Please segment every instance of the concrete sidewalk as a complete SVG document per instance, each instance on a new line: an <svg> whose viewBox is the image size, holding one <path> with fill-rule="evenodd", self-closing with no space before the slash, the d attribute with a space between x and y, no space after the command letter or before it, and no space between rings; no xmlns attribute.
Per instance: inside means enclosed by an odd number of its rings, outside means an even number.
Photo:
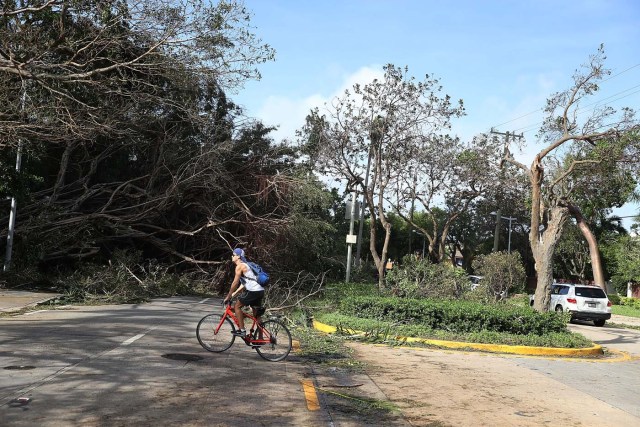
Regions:
<svg viewBox="0 0 640 427"><path fill-rule="evenodd" d="M43 293L39 292L23 291L0 289L0 312L9 312L18 311L26 307L35 306L38 304L54 299L62 295L61 294L53 293Z"/></svg>

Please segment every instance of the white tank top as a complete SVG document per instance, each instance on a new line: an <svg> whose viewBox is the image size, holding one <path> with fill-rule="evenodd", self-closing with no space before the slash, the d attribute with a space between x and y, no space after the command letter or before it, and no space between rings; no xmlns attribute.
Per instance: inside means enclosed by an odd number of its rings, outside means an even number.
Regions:
<svg viewBox="0 0 640 427"><path fill-rule="evenodd" d="M264 287L261 286L257 281L257 279L253 271L247 263L242 263L247 267L247 271L243 272L243 279L244 279L243 283L247 291L253 291L251 292L260 291L264 291Z"/></svg>

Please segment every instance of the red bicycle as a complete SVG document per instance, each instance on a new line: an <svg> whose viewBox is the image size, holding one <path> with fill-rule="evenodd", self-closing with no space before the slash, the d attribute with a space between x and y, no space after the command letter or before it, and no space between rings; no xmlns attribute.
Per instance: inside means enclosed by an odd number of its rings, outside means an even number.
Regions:
<svg viewBox="0 0 640 427"><path fill-rule="evenodd" d="M251 328L247 331L247 335L239 338L244 340L245 344L254 348L261 357L269 361L280 361L286 358L292 349L292 339L288 328L279 320L271 318L262 322L257 322L256 313L263 308L257 307L250 313L245 312L245 322L252 322ZM202 347L211 352L224 352L232 346L237 336L233 334L239 327L237 318L229 300L223 314L210 314L203 317L197 325L196 334L198 340Z"/></svg>

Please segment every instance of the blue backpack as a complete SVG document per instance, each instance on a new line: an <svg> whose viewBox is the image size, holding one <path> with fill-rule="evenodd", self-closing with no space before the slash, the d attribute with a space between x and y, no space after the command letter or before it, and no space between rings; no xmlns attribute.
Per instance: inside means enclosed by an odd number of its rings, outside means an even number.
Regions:
<svg viewBox="0 0 640 427"><path fill-rule="evenodd" d="M269 281L269 277L268 273L263 270L261 266L254 262L247 261L247 265L249 266L256 277L256 279L259 285L263 286L263 287L267 285Z"/></svg>

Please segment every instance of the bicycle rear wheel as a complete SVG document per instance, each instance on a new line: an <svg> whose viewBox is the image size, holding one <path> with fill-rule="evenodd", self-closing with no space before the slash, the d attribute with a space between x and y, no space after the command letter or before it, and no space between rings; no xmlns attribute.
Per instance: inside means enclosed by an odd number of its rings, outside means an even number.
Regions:
<svg viewBox="0 0 640 427"><path fill-rule="evenodd" d="M280 361L287 357L292 348L292 340L291 335L287 327L281 322L277 320L268 320L263 323L266 330L268 332L270 343L256 348L257 353L266 360L271 361Z"/></svg>
<svg viewBox="0 0 640 427"><path fill-rule="evenodd" d="M235 329L232 321L228 318L223 319L223 315L217 314L209 314L201 319L197 326L196 335L201 346L205 349L211 352L222 352L230 348L236 338L232 333Z"/></svg>

